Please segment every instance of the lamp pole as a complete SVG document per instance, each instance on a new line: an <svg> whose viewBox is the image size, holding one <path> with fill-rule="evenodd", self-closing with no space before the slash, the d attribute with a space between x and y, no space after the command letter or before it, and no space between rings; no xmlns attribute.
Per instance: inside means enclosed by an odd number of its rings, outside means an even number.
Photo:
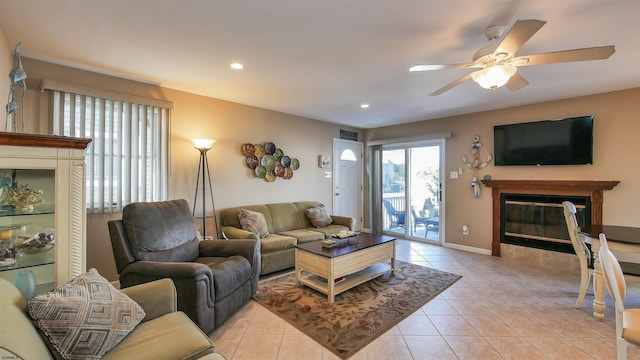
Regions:
<svg viewBox="0 0 640 360"><path fill-rule="evenodd" d="M206 237L206 187L205 185L208 179L209 190L213 212L214 221L216 233L215 234L217 238L218 234L218 228L215 205L213 198L213 192L207 154L215 140L211 139L193 139L194 144L196 149L200 151L200 157L198 169L198 173L196 179L196 188L193 207L193 212L192 214L195 218L195 211L196 207L200 176L201 174L202 180L202 234L203 238Z"/></svg>

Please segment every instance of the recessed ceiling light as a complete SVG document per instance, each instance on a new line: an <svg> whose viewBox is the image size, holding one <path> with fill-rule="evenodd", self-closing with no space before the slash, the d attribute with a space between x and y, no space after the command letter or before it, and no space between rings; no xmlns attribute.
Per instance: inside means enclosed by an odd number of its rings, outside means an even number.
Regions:
<svg viewBox="0 0 640 360"><path fill-rule="evenodd" d="M245 66L240 63L236 63L238 62L230 64L230 67L233 69L238 70L242 70L244 67Z"/></svg>
<svg viewBox="0 0 640 360"><path fill-rule="evenodd" d="M364 109L369 108L370 105L368 103L364 103L359 106Z"/></svg>

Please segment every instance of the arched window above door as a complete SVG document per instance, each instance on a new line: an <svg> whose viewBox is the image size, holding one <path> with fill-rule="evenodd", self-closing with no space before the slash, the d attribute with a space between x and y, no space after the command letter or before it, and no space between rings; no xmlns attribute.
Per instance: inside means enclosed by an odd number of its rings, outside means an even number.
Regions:
<svg viewBox="0 0 640 360"><path fill-rule="evenodd" d="M354 152L350 149L346 149L341 153L340 158L340 160L349 161L357 161L357 158Z"/></svg>

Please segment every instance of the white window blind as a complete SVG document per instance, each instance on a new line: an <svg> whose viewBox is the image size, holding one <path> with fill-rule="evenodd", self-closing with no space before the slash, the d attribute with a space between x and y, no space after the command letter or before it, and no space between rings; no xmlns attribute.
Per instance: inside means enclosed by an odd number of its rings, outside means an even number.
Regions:
<svg viewBox="0 0 640 360"><path fill-rule="evenodd" d="M168 192L168 157L169 121L170 109L155 105L148 105L56 90L53 93L53 113L54 133L60 135L93 138L87 150L86 163L87 209L88 213L103 213L120 212L125 205L133 202L166 200Z"/></svg>

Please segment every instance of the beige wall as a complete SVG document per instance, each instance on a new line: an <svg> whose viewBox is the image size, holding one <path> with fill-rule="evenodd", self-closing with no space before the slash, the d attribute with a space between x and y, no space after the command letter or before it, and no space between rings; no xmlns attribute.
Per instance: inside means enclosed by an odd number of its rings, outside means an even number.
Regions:
<svg viewBox="0 0 640 360"><path fill-rule="evenodd" d="M2 124L0 130L4 131L4 127L6 118L6 113L5 108L6 104L5 99L8 99L10 81L8 75L12 68L12 46L8 42L1 27L0 29L0 104L2 104L0 114L2 114L0 124ZM7 74L5 76L1 74Z"/></svg>
<svg viewBox="0 0 640 360"><path fill-rule="evenodd" d="M318 154L331 153L333 138L338 137L340 128L352 129L313 120L172 90L153 85L143 84L28 59L24 59L25 69L29 77L27 100L28 131L47 134L50 130L47 120L47 96L39 91L39 78L48 77L93 87L170 100L174 102L171 135L170 197L193 201L198 155L188 139L195 137L212 137L218 140L209 154L217 209L238 205L312 199L331 204L331 182L316 165ZM640 88L489 112L478 113L370 130L360 137L370 140L394 139L446 132L453 134L446 144L446 172L462 167L461 156L470 153L471 138L477 134L482 139L481 157L492 151L492 125L589 114L595 114L595 157L593 166L533 167L487 167L479 172L479 177L489 173L496 179L583 179L622 180L613 191L604 193L604 221L611 224L640 225L640 213L634 210L640 196L640 172L636 167L640 146L637 121L637 104L640 99ZM473 198L470 188L471 171L466 168L463 176L456 180L446 179L445 186L447 243L488 250L491 246L491 204L490 189L483 187L481 199ZM244 164L240 149L243 142L260 143L272 140L288 154L300 159L302 166L289 181L278 179L274 184L253 178ZM107 219L118 218L119 214L106 215L92 215L88 217L88 266L95 267L110 279L117 279L106 224ZM11 48L0 35L0 70L7 68L6 59L11 57ZM461 236L461 224L470 225L470 236ZM8 81L0 79L0 87L8 87Z"/></svg>
<svg viewBox="0 0 640 360"><path fill-rule="evenodd" d="M322 202L330 206L332 202L332 180L324 177L324 171L317 166L317 155L332 153L332 138L339 138L339 129L357 130L351 128L258 108L130 81L78 70L30 59L23 59L25 70L29 77L27 114L29 119L40 119L28 124L29 131L39 133L51 133L48 121L48 95L39 91L40 78L49 78L66 81L80 85L169 100L174 104L171 123L169 198L184 198L193 204L199 156L190 139L200 137L208 137L218 140L208 153L216 210L228 207L275 202L314 200ZM241 149L243 143L264 143L271 140L288 155L299 159L301 165L290 180L278 179L272 183L256 178L245 164ZM119 218L120 214L88 215L87 266L96 268L109 279L117 278L106 221ZM213 229L213 220L207 223L208 229Z"/></svg>
<svg viewBox="0 0 640 360"><path fill-rule="evenodd" d="M640 212L635 209L640 200L640 171L638 167L640 151L640 127L639 114L640 88L627 90L512 108L368 130L365 135L366 141L400 138L446 132L452 132L452 137L446 141L445 189L446 213L446 242L489 250L492 242L491 189L483 186L480 199L473 198L470 186L472 171L465 167L460 158L466 154L469 158L473 135L479 135L483 145L480 150L480 158L486 159L487 154L493 151L493 125L593 114L595 118L594 141L594 164L590 166L546 166L496 167L492 164L478 171L478 178L490 173L493 179L558 179L581 180L621 180L620 184L611 191L606 191L604 197L604 224L640 225ZM454 180L449 179L448 172L464 166L463 177ZM460 228L466 223L470 229L470 236L463 236Z"/></svg>

